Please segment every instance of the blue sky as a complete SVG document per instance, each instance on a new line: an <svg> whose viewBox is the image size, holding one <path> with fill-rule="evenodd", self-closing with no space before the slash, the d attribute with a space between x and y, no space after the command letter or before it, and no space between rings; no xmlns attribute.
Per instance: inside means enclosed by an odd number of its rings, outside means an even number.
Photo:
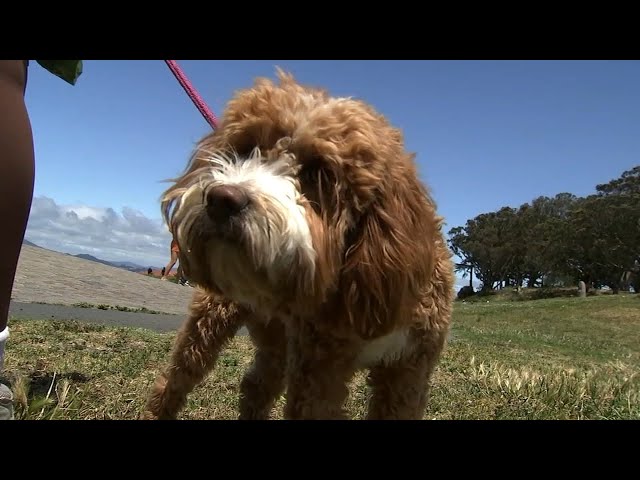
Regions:
<svg viewBox="0 0 640 480"><path fill-rule="evenodd" d="M468 218L506 205L517 206L538 196L568 191L581 196L592 192L596 184L608 181L640 163L640 62L624 61L271 61L185 60L178 63L217 116L236 89L250 86L256 76L274 76L276 65L293 73L300 81L324 87L337 96L353 96L368 101L404 131L407 148L416 152L422 178L428 183L450 228L464 223ZM74 253L88 252L110 260L131 260L144 264L163 265L168 259L168 235L159 223L159 197L166 185L161 181L180 174L196 141L210 129L162 60L85 61L83 74L73 87L31 62L26 98L34 132L36 152L36 179L33 208L27 238L54 249ZM105 231L113 231L107 243L98 241ZM56 222L45 216L58 215Z"/></svg>

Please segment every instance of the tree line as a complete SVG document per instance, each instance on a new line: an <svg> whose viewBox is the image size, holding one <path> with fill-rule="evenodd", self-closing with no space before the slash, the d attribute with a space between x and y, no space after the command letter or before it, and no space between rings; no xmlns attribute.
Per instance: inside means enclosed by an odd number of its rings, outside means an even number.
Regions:
<svg viewBox="0 0 640 480"><path fill-rule="evenodd" d="M481 214L467 221L465 225L453 228L448 232L450 249L462 260L456 266L458 272L469 278L472 289L472 274L481 282L481 290L486 291L507 287L573 286L583 280L589 289L607 286L615 293L632 285L636 293L640 292L640 164L607 183L596 185L594 194L583 197L561 192L554 197L541 196L516 208L506 206L496 211Z"/></svg>

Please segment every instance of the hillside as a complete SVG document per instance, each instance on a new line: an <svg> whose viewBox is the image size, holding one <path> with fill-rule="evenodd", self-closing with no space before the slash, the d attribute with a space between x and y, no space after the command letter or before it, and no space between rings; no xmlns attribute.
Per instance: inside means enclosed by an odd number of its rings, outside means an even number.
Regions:
<svg viewBox="0 0 640 480"><path fill-rule="evenodd" d="M24 244L22 250L18 265L12 296L13 301L50 303L66 305L81 303L116 305L138 308L142 307L166 313L183 314L187 312L193 289L144 275L106 264Z"/></svg>
<svg viewBox="0 0 640 480"><path fill-rule="evenodd" d="M115 262L101 259L96 257L89 254L77 254L70 256L99 263L110 266L127 270L134 272L146 272L148 267L141 266L132 262Z"/></svg>
<svg viewBox="0 0 640 480"><path fill-rule="evenodd" d="M89 254L73 254L58 252L67 255L99 263L106 265L124 269L134 272L146 272L149 267L140 265L129 261L123 261L121 262L105 260ZM44 247L41 247L25 238L22 245L44 249ZM162 267L151 267L154 269L160 270Z"/></svg>
<svg viewBox="0 0 640 480"><path fill-rule="evenodd" d="M38 248L42 248L40 247L34 243L29 241L30 240L24 239L23 244L29 246Z"/></svg>

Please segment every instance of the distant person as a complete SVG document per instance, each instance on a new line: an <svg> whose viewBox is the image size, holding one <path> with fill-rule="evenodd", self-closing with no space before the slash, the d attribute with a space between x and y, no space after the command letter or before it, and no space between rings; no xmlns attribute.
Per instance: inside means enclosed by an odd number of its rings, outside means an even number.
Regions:
<svg viewBox="0 0 640 480"><path fill-rule="evenodd" d="M162 280L166 280L166 276L170 274L172 269L174 265L178 262L179 248L177 241L173 238L171 243L170 250L170 260L166 267L163 270L163 274L161 278ZM180 279L182 278L182 269L179 263L177 270L177 278Z"/></svg>
<svg viewBox="0 0 640 480"><path fill-rule="evenodd" d="M166 268L167 267L163 267L161 271L161 277L164 277L165 276Z"/></svg>
<svg viewBox="0 0 640 480"><path fill-rule="evenodd" d="M149 269L148 267L147 273L148 275L152 275L153 270L152 270L151 266Z"/></svg>

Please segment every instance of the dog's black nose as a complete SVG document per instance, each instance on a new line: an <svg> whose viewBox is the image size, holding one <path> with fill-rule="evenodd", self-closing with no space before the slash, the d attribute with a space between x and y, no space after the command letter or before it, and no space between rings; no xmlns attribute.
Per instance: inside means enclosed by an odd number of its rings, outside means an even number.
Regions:
<svg viewBox="0 0 640 480"><path fill-rule="evenodd" d="M213 219L220 221L235 215L244 209L249 204L249 198L243 189L235 186L225 185L210 188L206 194L207 210L209 216Z"/></svg>

